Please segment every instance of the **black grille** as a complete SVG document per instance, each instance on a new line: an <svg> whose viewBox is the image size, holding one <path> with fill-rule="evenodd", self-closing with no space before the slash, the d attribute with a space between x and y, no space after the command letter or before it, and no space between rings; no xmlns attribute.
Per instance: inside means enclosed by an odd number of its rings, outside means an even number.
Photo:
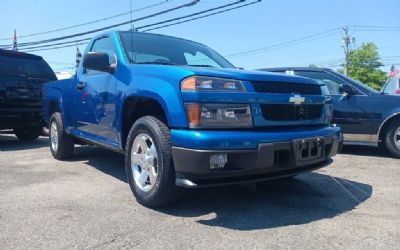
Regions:
<svg viewBox="0 0 400 250"><path fill-rule="evenodd" d="M292 93L310 95L321 95L321 89L319 85L309 84L296 83L278 82L252 82L253 87L256 92L269 93L292 94Z"/></svg>
<svg viewBox="0 0 400 250"><path fill-rule="evenodd" d="M290 104L262 104L261 108L264 119L268 120L277 121L292 121L307 120L316 119L320 117L322 112L323 106L322 104L304 104L300 105Z"/></svg>

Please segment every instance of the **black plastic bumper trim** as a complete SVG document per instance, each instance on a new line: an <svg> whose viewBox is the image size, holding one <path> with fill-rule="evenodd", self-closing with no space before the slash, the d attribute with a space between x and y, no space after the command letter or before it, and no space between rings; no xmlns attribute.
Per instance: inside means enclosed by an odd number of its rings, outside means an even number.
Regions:
<svg viewBox="0 0 400 250"><path fill-rule="evenodd" d="M172 152L177 179L176 184L180 186L192 187L199 186L218 185L218 183L232 183L262 179L279 178L280 176L293 175L302 172L310 171L328 165L331 157L337 154L341 147L342 143L342 139L335 136L321 137L322 143L323 151L319 157L312 157L303 159L299 158L299 152L295 149L298 144L298 140L270 143L260 143L257 149L243 150L199 150L176 147L172 147ZM227 154L228 161L224 167L219 169L210 169L210 156L216 154Z"/></svg>

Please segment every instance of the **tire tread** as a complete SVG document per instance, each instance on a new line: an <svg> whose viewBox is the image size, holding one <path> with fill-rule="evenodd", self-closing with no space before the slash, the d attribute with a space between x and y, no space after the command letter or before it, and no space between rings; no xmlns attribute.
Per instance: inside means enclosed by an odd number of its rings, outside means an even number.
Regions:
<svg viewBox="0 0 400 250"><path fill-rule="evenodd" d="M170 139L169 129L164 122L153 116L145 116L138 119L132 126L127 138L125 162L128 181L135 196L139 203L149 207L160 207L169 204L179 198L181 193L181 189L175 185L175 171L172 158ZM161 145L157 145L159 148L163 162L163 171L159 171L159 174L162 174L161 178L163 178L162 182L155 184L162 185L154 188L158 188L157 193L155 194L149 199L141 197L140 193L135 190L133 177L131 177L130 162L130 156L131 146L135 138L134 138L138 129L142 129L155 135L153 139L160 141Z"/></svg>
<svg viewBox="0 0 400 250"><path fill-rule="evenodd" d="M395 120L390 123L386 130L385 139L385 145L386 149L395 157L398 158L400 158L400 150L395 144L395 143L393 139L395 131L400 127L400 118Z"/></svg>
<svg viewBox="0 0 400 250"><path fill-rule="evenodd" d="M64 131L64 127L61 115L59 112L54 112L50 119L49 131L51 134L51 125L53 121L55 121L57 126L58 134L58 141L59 143L57 152L53 151L53 150L50 145L51 152L54 158L59 160L63 160L69 158L73 155L74 145L73 138ZM51 145L51 136L49 136L49 140Z"/></svg>

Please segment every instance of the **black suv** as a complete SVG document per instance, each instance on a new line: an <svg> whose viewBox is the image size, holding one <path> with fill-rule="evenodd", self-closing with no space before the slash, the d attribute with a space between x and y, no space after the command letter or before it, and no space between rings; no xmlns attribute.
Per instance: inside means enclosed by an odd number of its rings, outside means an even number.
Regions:
<svg viewBox="0 0 400 250"><path fill-rule="evenodd" d="M331 95L333 103L333 122L339 125L342 129L344 136L345 144L351 144L377 146L381 143L391 152L393 156L400 158L400 96L388 95L373 89L368 86L336 72L330 69L324 68L290 67L282 68L269 68L260 70L307 77L324 82L328 88L327 91Z"/></svg>
<svg viewBox="0 0 400 250"><path fill-rule="evenodd" d="M57 80L56 76L48 64L44 61L42 57L26 53L0 49L0 130L8 129L12 129L17 137L21 140L33 140L39 137L45 124L43 119L42 110L42 88L44 83L50 81Z"/></svg>

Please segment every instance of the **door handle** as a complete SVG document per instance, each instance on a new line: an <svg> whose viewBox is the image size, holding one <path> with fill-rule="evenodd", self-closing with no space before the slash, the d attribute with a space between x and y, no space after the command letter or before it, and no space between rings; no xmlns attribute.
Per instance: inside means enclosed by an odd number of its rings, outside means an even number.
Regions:
<svg viewBox="0 0 400 250"><path fill-rule="evenodd" d="M85 88L86 84L86 82L79 82L76 86L77 90L79 91Z"/></svg>

